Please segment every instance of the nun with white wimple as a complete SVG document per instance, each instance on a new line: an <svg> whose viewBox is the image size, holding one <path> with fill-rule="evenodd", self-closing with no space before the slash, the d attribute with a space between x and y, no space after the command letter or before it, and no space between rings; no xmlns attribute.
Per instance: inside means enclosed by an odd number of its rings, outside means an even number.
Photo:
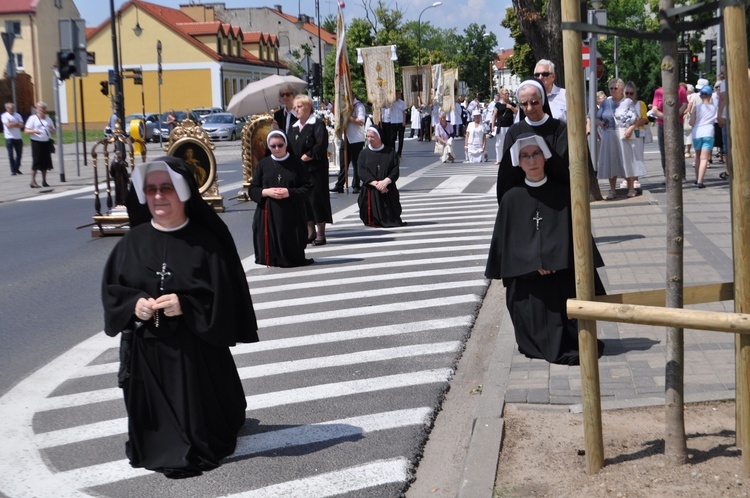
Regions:
<svg viewBox="0 0 750 498"><path fill-rule="evenodd" d="M541 136L530 133L519 136L509 150L512 166L524 174L524 182L509 189L501 199L492 238L485 274L486 278L501 279L506 290L506 303L514 328L519 351L527 357L543 359L551 363L571 365L579 365L577 322L567 316L566 300L575 297L575 274L569 186L548 176L545 171L546 164L555 160L550 148ZM604 266L595 245L593 249L595 267ZM603 286L595 272L596 294L604 294ZM604 344L599 341L599 356L603 350Z"/></svg>
<svg viewBox="0 0 750 498"><path fill-rule="evenodd" d="M366 139L368 143L359 156L357 165L360 179L363 187L359 194L358 201L361 219L365 225L375 227L398 227L406 224L401 220L402 209L396 182L399 177L399 158L394 149L383 143L377 128L369 127L366 131Z"/></svg>
<svg viewBox="0 0 750 498"><path fill-rule="evenodd" d="M287 267L305 266L313 263L313 259L305 257L305 249L308 242L305 200L311 193L313 186L307 167L301 161L287 150L287 139L285 134L278 130L272 130L267 137L267 146L271 154L261 160L255 169L249 189L249 197L257 203L253 224L253 236L255 255L255 263L268 266Z"/></svg>

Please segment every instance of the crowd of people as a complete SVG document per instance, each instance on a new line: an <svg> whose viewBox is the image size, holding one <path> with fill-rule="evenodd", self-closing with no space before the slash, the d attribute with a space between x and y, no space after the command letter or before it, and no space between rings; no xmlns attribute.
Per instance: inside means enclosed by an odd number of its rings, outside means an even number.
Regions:
<svg viewBox="0 0 750 498"><path fill-rule="evenodd" d="M508 88L498 92L486 107L476 98L449 111L413 105L408 113L399 91L377 126L368 126L365 105L356 99L346 127L336 183L329 189L329 133L324 119L314 113L312 99L289 86L279 89L280 108L273 114L272 129L266 137L267 154L254 169L248 195L257 204L252 225L256 265L298 267L315 263L305 255L307 245L326 245L326 226L333 222L330 194L343 194L353 165L352 192L358 194L359 218L368 227L399 227L405 225L397 186L406 123L421 142L434 140L442 162L455 162L455 138L463 137L466 162L488 162L488 138L495 138L498 208L484 276L502 281L519 351L526 356L564 365L579 365L577 321L567 316L566 301L575 296L576 277L574 263L565 90L555 84L555 65L543 59L536 64L533 77L521 82L512 97ZM232 452L245 418L246 398L229 347L258 340L257 325L247 281L235 243L226 225L201 197L191 166L181 158L165 156L136 166L126 200L131 229L113 250L105 266L102 286L105 332L121 339L119 380L128 414L128 439L125 450L132 466L158 471L170 478L187 478L215 468ZM622 178L629 198L635 196L639 178L645 174L643 146L650 138L650 115L655 118L659 143L663 142L663 92L659 88L650 107L638 98L636 84L615 78L608 81L609 94L597 99L596 119L586 127L600 142L596 176L609 183L608 201L616 198L617 179ZM691 142L684 158L695 157L695 184L701 189L719 130L725 134L726 106L725 87L700 80L691 99L687 85L679 93L680 112ZM13 174L21 174L17 142L21 129L31 135L34 177L41 170L43 185L49 168L49 141L54 128L41 101L25 124L8 104L3 119ZM594 268L605 265L591 237ZM594 269L595 294L607 293ZM598 356L604 353L604 343L598 342Z"/></svg>

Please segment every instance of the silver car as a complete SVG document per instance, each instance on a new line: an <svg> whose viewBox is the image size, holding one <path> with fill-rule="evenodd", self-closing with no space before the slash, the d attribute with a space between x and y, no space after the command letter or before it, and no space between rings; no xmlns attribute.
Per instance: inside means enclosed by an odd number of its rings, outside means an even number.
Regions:
<svg viewBox="0 0 750 498"><path fill-rule="evenodd" d="M207 116L201 126L206 132L212 140L235 140L240 136L246 121L242 118L237 118L233 115L229 113L216 113Z"/></svg>

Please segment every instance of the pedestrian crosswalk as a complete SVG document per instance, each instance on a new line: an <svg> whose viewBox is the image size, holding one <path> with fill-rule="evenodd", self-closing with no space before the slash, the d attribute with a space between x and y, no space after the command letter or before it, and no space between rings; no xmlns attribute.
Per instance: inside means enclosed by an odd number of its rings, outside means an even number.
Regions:
<svg viewBox="0 0 750 498"><path fill-rule="evenodd" d="M239 345L232 350L247 397L247 422L240 433L236 451L220 468L188 481L169 481L154 473L130 467L123 454L128 422L116 383L118 341L98 334L18 385L0 400L0 418L18 425L0 428L6 448L0 447L0 491L10 496L230 496L235 497L398 496L409 484L422 447L458 361L489 282L482 277L496 209L492 180L496 167L485 163L455 174L456 164L427 168L430 176L454 168L439 185L454 185L449 189L401 189L405 226L378 230L363 226L354 207L337 214L327 233L328 245L308 248L307 256L315 258L315 265L295 269L267 268L253 263L252 255L243 261L259 322L260 343ZM454 188L473 184L480 175L487 178L482 193L467 193ZM411 178L410 187L416 187L420 180Z"/></svg>

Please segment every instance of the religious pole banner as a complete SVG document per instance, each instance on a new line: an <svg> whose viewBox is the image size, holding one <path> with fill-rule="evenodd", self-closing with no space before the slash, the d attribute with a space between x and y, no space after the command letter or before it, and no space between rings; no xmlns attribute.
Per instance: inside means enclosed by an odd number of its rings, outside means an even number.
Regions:
<svg viewBox="0 0 750 498"><path fill-rule="evenodd" d="M444 70L443 75L443 84L442 101L441 110L447 113L454 110L455 96L455 85L458 79L458 68L453 68L455 69Z"/></svg>
<svg viewBox="0 0 750 498"><path fill-rule="evenodd" d="M343 13L344 4L343 0L339 1L337 27L337 48L334 81L335 96L334 105L334 132L337 138L341 141L343 135L346 131L346 127L353 110L353 94L351 86L351 78L346 46L346 37Z"/></svg>
<svg viewBox="0 0 750 498"><path fill-rule="evenodd" d="M443 73L442 64L436 64L432 66L432 84L433 94L431 98L433 102L442 102L443 84Z"/></svg>
<svg viewBox="0 0 750 498"><path fill-rule="evenodd" d="M367 97L369 101L373 106L373 120L374 124L379 124L380 120L380 109L391 105L395 99L395 72L392 57L393 50L391 46L378 46L357 49L362 59L367 91Z"/></svg>
<svg viewBox="0 0 750 498"><path fill-rule="evenodd" d="M429 104L431 100L432 83L431 66L402 66L403 94L404 101L409 109L413 104L418 107Z"/></svg>

